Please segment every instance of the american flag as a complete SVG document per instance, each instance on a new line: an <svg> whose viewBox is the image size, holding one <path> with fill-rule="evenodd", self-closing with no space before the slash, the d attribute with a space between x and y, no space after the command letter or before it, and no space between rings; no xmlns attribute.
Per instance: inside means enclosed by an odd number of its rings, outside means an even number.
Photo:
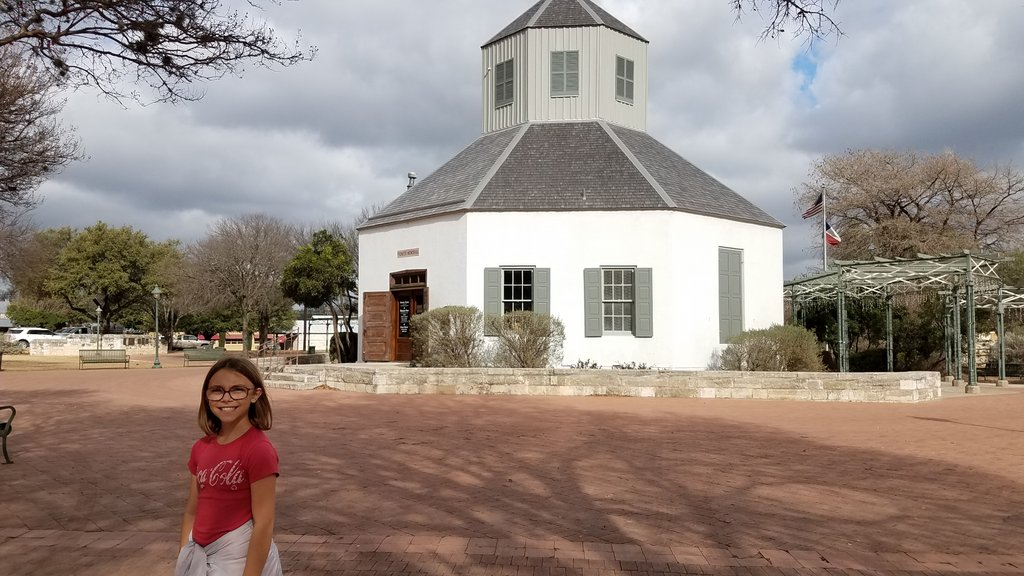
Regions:
<svg viewBox="0 0 1024 576"><path fill-rule="evenodd" d="M802 214L802 219L807 219L811 217L821 213L823 209L824 205L824 200L823 193L820 193L814 203L806 210Z"/></svg>

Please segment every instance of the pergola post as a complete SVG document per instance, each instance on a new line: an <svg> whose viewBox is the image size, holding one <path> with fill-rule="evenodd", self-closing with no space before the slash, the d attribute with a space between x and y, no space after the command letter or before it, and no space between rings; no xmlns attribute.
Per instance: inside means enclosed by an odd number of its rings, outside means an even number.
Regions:
<svg viewBox="0 0 1024 576"><path fill-rule="evenodd" d="M944 312L944 335L945 357L945 377L949 382L954 378L953 371L952 315L951 300L950 294L947 292L943 294Z"/></svg>
<svg viewBox="0 0 1024 576"><path fill-rule="evenodd" d="M961 324L960 301L960 289L959 285L954 285L952 289L953 307L953 338L954 352L953 356L954 362L954 371L955 377L952 385L957 386L963 384L963 369Z"/></svg>
<svg viewBox="0 0 1024 576"><path fill-rule="evenodd" d="M997 296L996 317L997 321L998 373L997 386L1006 386L1008 383L1005 370L1004 308L1003 297L1003 287L1001 284L997 291Z"/></svg>
<svg viewBox="0 0 1024 576"><path fill-rule="evenodd" d="M885 301L886 313L886 340L887 368L888 372L893 372L894 368L893 347L894 347L893 334L892 295L886 287Z"/></svg>
<svg viewBox="0 0 1024 576"><path fill-rule="evenodd" d="M841 373L849 372L848 343L846 302L843 279L843 268L839 265L838 278L838 294L837 305L838 327L838 368Z"/></svg>
<svg viewBox="0 0 1024 576"><path fill-rule="evenodd" d="M968 384L965 388L965 393L978 393L980 389L977 378L976 337L975 308L976 308L973 272L973 256L968 253L965 258L967 264L966 281L966 296L965 300L967 320L968 352Z"/></svg>

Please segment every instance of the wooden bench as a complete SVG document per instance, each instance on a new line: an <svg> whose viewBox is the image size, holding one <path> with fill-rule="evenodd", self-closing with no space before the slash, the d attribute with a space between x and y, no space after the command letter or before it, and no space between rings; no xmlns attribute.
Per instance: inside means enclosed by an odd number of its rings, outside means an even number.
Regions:
<svg viewBox="0 0 1024 576"><path fill-rule="evenodd" d="M112 363L123 364L123 368L128 368L130 358L124 349L110 349L106 350L80 349L79 354L79 368L82 369L85 364L104 363Z"/></svg>
<svg viewBox="0 0 1024 576"><path fill-rule="evenodd" d="M208 347L188 350L185 350L183 354L184 358L184 366L189 366L190 362L202 362L217 361L224 357L226 352L223 348L218 348Z"/></svg>
<svg viewBox="0 0 1024 576"><path fill-rule="evenodd" d="M0 438L2 438L2 450L6 465L13 463L8 454L7 447L7 436L12 432L12 423L16 413L14 406L0 406L0 412L9 411L10 413L5 422L0 422Z"/></svg>

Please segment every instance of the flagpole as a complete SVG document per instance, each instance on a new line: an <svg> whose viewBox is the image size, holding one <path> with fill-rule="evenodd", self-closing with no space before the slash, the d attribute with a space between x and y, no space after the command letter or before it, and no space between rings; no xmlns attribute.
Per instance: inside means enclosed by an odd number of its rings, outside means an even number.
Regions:
<svg viewBox="0 0 1024 576"><path fill-rule="evenodd" d="M827 216L827 203L825 194L822 190L822 212L821 235L823 255L823 272L827 272L828 267L827 264L827 248L828 244L826 236Z"/></svg>

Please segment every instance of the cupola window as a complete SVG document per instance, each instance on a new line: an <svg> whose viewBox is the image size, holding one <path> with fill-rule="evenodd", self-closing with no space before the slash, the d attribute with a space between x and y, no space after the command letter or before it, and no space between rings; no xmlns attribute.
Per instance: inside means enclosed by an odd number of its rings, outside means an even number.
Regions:
<svg viewBox="0 0 1024 576"><path fill-rule="evenodd" d="M631 104L634 102L634 62L621 56L616 56L616 96L617 100Z"/></svg>
<svg viewBox="0 0 1024 576"><path fill-rule="evenodd" d="M579 51L556 51L551 53L551 97L567 97L579 95Z"/></svg>
<svg viewBox="0 0 1024 576"><path fill-rule="evenodd" d="M513 103L514 83L514 60L511 59L504 62L497 64L494 69L495 103L496 108Z"/></svg>

